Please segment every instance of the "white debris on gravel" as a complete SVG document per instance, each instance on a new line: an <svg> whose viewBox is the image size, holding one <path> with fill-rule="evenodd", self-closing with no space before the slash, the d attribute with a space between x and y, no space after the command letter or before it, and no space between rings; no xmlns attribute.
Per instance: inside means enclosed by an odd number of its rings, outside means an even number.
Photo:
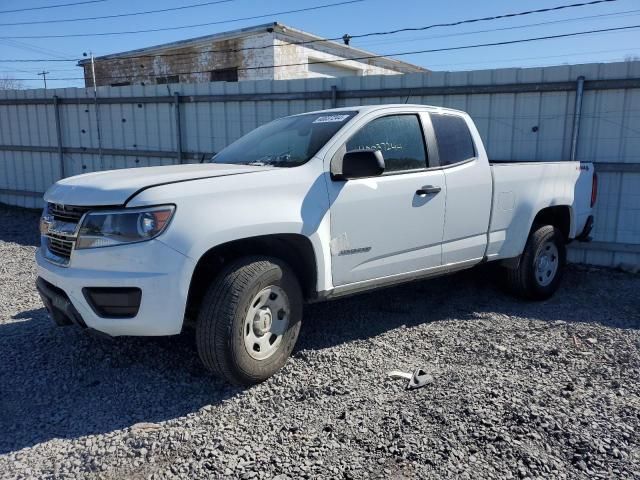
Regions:
<svg viewBox="0 0 640 480"><path fill-rule="evenodd" d="M488 271L482 270L307 307L299 345L284 369L265 383L249 389L231 387L214 378L199 364L191 331L173 338L122 338L112 341L90 337L76 327L56 328L47 317L34 288L38 213L0 206L0 478L83 478L119 479L210 478L272 479L301 478L640 478L640 276L608 270L569 268L561 290L549 301L534 304L512 299L487 281ZM404 382L387 377L389 370L413 371L417 366L429 372L434 381L420 389L408 391Z"/></svg>

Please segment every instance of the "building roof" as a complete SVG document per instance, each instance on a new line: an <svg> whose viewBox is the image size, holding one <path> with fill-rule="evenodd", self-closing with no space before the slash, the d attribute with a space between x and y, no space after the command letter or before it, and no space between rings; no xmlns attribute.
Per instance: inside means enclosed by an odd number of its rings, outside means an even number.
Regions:
<svg viewBox="0 0 640 480"><path fill-rule="evenodd" d="M162 44L96 57L96 61L116 59L140 55L151 55L165 51L187 47L193 47L206 46L212 42L244 37L254 34L274 31L295 38L294 41L313 42L320 40L317 45L329 46L340 50L345 58L373 57L373 61L382 66L392 69L401 69L407 72L428 72L428 69L409 63L376 54L372 52L352 47L334 41L326 40L319 36L276 22L272 22L204 36ZM83 59L78 62L79 67L89 63L91 59ZM316 43L310 43L306 46L313 49ZM361 61L366 62L366 58Z"/></svg>

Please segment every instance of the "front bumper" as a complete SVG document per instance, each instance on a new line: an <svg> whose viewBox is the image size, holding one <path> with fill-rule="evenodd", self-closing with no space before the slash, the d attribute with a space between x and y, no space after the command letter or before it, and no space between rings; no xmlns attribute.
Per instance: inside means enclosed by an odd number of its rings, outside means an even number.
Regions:
<svg viewBox="0 0 640 480"><path fill-rule="evenodd" d="M39 276L36 281L36 287L47 310L57 324L61 326L73 323L83 328L87 328L86 324L80 314L70 301L67 295L60 289L51 284Z"/></svg>
<svg viewBox="0 0 640 480"><path fill-rule="evenodd" d="M68 267L56 265L45 259L39 249L36 255L39 276L54 287L47 292L40 284L39 290L47 306L65 312L72 321L111 336L158 336L178 334L182 328L191 276L195 267L194 261L156 239L152 241L120 246L73 251ZM87 287L138 287L142 292L139 310L132 318L107 318L99 316L89 303L82 291ZM51 291L59 294L52 296Z"/></svg>

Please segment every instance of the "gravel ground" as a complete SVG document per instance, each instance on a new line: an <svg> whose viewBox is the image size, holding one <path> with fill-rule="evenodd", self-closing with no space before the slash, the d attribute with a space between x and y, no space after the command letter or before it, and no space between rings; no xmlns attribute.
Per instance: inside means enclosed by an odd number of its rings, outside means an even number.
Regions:
<svg viewBox="0 0 640 480"><path fill-rule="evenodd" d="M199 365L192 333L166 339L122 338L111 341L92 337L74 327L56 328L48 318L34 290L37 213L0 206L0 478L250 478L640 478L640 277L615 271L570 267L559 294L544 303L526 303L514 300L497 289L482 270L308 307L298 347L285 368L270 380L249 390L226 386ZM406 391L404 381L387 378L386 372L395 369L411 370L419 366L433 375L433 382L420 390Z"/></svg>

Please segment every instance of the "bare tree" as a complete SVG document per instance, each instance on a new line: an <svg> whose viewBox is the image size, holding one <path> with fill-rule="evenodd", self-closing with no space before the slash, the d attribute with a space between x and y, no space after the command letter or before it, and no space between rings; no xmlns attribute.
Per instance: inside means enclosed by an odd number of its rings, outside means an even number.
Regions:
<svg viewBox="0 0 640 480"><path fill-rule="evenodd" d="M6 74L0 77L0 90L22 89L26 88L25 87L24 83L20 80L13 78Z"/></svg>
<svg viewBox="0 0 640 480"><path fill-rule="evenodd" d="M640 60L640 56L636 55L626 55L624 59L626 63L627 62L631 62Z"/></svg>

